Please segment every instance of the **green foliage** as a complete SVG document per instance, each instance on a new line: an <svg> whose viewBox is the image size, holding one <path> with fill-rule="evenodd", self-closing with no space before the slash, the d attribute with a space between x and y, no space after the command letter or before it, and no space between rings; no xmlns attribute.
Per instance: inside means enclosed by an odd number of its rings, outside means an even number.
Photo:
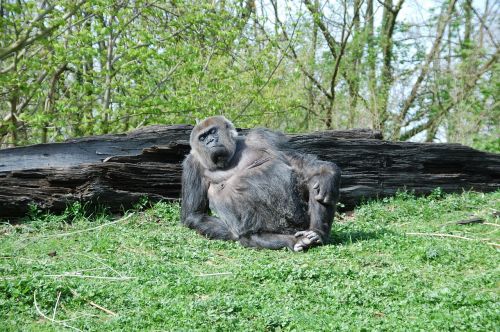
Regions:
<svg viewBox="0 0 500 332"><path fill-rule="evenodd" d="M498 128L498 64L495 55L497 42L491 40L491 28L479 21L465 1L459 1L448 23L445 37L408 111L403 115L401 109L421 68L425 66L437 27L444 18L447 3L438 3L423 14L422 23L401 15L398 10L385 11L382 3L352 1L328 2L318 8L300 5L300 1L279 2L275 13L271 2L239 1L176 1L159 4L150 0L126 2L56 0L49 3L28 0L3 2L0 18L0 147L59 141L72 137L124 131L150 124L194 123L195 119L222 113L242 127L265 126L290 132L361 127L381 129L386 138L452 141L470 144L477 133L491 136ZM481 21L489 22L495 7L490 5L481 15ZM381 20L370 21L368 3L374 6L370 11L383 13ZM361 4L359 15L354 15L356 3Z"/></svg>
<svg viewBox="0 0 500 332"><path fill-rule="evenodd" d="M497 131L497 132L490 136L476 136L473 140L472 147L481 150L496 153L500 153L500 131Z"/></svg>
<svg viewBox="0 0 500 332"><path fill-rule="evenodd" d="M231 242L210 241L179 225L179 204L158 203L146 210L129 212L130 217L112 223L112 218L105 214L86 216L81 207L75 204L61 216L36 214L31 221L16 225L3 224L0 228L0 318L3 330L60 330L64 323L80 330L246 330L312 330L316 331L389 330L495 330L498 325L498 250L489 243L500 243L499 220L491 214L500 209L500 192L485 194L468 192L448 196L437 190L428 197L416 197L404 192L380 202L370 202L356 209L353 216L345 216L334 224L331 243L297 255L288 251L249 250ZM474 240L410 235L417 232L461 235ZM455 225L454 221L466 219L472 215L483 218L488 224ZM57 322L41 318L35 307L35 299L40 311ZM114 312L116 317L98 309L91 302Z"/></svg>

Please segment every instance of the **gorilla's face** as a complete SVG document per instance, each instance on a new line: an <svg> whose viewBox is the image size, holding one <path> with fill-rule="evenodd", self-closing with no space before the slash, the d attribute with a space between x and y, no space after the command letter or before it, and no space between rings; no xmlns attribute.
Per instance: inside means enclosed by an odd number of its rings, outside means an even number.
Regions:
<svg viewBox="0 0 500 332"><path fill-rule="evenodd" d="M199 143L207 152L207 154L212 162L218 166L218 168L224 167L229 160L232 156L234 149L234 140L230 136L228 140L226 135L220 127L215 125L208 128L204 131L198 135L198 139Z"/></svg>
<svg viewBox="0 0 500 332"><path fill-rule="evenodd" d="M235 137L237 136L236 130L232 124L222 116L214 116L206 119L195 127L191 133L190 144L199 161L207 168L211 170L225 168L233 157L236 147Z"/></svg>

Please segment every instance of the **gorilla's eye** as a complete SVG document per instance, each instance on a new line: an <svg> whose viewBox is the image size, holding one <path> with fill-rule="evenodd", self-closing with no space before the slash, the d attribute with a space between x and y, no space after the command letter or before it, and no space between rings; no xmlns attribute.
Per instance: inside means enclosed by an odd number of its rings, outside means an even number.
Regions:
<svg viewBox="0 0 500 332"><path fill-rule="evenodd" d="M206 137L205 135L201 135L199 138L200 141L204 141Z"/></svg>
<svg viewBox="0 0 500 332"><path fill-rule="evenodd" d="M214 134L218 131L217 130L215 127L213 128L209 131L209 134L213 135Z"/></svg>

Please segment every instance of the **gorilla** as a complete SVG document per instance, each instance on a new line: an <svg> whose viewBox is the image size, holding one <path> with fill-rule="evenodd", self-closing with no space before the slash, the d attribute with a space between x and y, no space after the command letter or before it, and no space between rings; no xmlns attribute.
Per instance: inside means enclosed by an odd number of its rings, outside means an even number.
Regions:
<svg viewBox="0 0 500 332"><path fill-rule="evenodd" d="M313 246L323 244L328 241L337 203L339 198L340 170L334 163L319 160L314 156L300 153L287 149L287 139L285 135L265 129L253 129L245 136L238 136L233 124L222 116L213 116L202 121L193 128L190 137L191 150L183 163L181 217L182 224L211 239L238 241L242 245L246 247L275 249L286 248L295 251L303 251Z"/></svg>

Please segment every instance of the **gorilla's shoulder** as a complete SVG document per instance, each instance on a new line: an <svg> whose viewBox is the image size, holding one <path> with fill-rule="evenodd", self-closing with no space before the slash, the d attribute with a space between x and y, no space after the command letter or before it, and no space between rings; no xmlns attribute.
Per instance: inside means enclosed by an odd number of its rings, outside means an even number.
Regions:
<svg viewBox="0 0 500 332"><path fill-rule="evenodd" d="M193 151L191 151L185 158L183 161L183 168L192 167L198 168L201 167L201 164L198 159L193 153Z"/></svg>
<svg viewBox="0 0 500 332"><path fill-rule="evenodd" d="M261 145L268 145L274 147L280 147L288 141L287 136L280 132L273 131L269 129L265 128L256 128L249 131L246 136L246 142L251 145L254 143Z"/></svg>

